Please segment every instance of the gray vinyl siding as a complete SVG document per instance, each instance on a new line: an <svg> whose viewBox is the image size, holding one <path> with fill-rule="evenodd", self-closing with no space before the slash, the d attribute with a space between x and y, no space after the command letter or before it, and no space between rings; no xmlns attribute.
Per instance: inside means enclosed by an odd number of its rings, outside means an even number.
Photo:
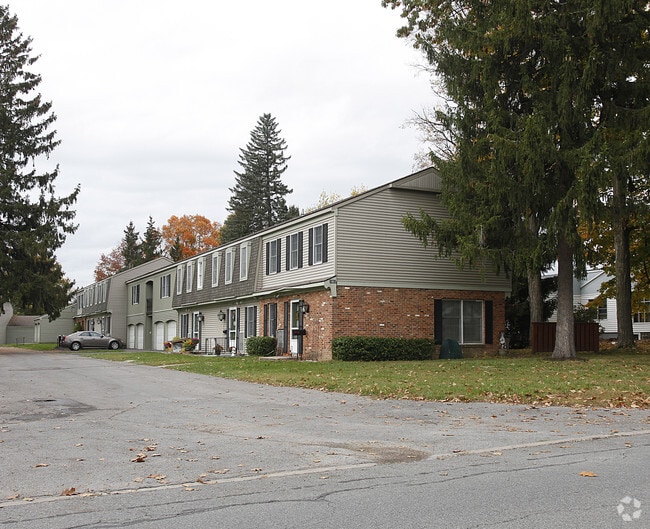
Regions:
<svg viewBox="0 0 650 529"><path fill-rule="evenodd" d="M335 217L333 212L329 211L316 217L310 217L302 222L286 226L271 233L265 234L262 240L261 283L259 290L264 291L270 291L282 288L310 284L327 280L335 275ZM328 233L327 238L327 262L309 265L309 230L327 224ZM286 241L287 236L302 232L303 247L301 267L291 270L287 270ZM280 260L280 266L278 273L266 274L267 250L267 243L279 239L281 243Z"/></svg>
<svg viewBox="0 0 650 529"><path fill-rule="evenodd" d="M363 200L352 201L342 205L338 211L336 230L337 249L336 262L336 274L339 285L374 286L390 286L398 288L420 288L458 290L510 291L510 282L504 275L497 276L489 266L482 270L460 270L452 259L438 258L437 249L431 246L424 248L420 241L404 229L401 220L408 211L417 216L422 208L435 218L444 218L448 216L440 201L440 194L387 187L375 193L364 196Z"/></svg>

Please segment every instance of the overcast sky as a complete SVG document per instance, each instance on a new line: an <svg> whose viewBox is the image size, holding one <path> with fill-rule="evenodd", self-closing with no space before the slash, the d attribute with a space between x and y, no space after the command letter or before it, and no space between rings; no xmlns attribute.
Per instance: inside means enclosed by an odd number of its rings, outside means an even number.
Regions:
<svg viewBox="0 0 650 529"><path fill-rule="evenodd" d="M33 38L33 54L41 56L32 69L43 77L39 92L53 105L60 144L51 159L60 166L57 194L69 194L77 183L82 189L76 206L78 229L57 254L67 276L82 287L93 282L93 271L101 255L118 245L130 220L143 235L149 215L160 229L172 215L200 215L223 223L240 153L262 113L274 115L291 157L283 180L293 191L286 201L302 210L316 204L322 191L347 196L353 187L373 188L413 172L416 153L422 150L417 130L405 124L415 113L433 105L429 77L418 69L422 56L394 34L401 23L398 12L382 8L380 0L350 0L346 2L319 2L307 0L182 0L8 0L11 13L17 15L22 33Z"/></svg>

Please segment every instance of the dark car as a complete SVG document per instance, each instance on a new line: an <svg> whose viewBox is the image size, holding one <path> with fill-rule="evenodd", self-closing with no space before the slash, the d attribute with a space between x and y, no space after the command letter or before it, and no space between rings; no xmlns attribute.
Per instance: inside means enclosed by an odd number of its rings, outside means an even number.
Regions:
<svg viewBox="0 0 650 529"><path fill-rule="evenodd" d="M109 336L107 336L95 331L79 331L63 337L60 343L60 346L65 347L69 347L71 350L76 351L82 348L107 348L115 350L120 348L123 345L120 339Z"/></svg>

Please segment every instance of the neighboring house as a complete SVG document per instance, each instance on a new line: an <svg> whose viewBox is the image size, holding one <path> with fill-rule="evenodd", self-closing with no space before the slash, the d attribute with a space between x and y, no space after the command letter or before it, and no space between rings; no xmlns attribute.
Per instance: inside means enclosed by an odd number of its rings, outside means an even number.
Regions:
<svg viewBox="0 0 650 529"><path fill-rule="evenodd" d="M35 318L34 343L58 343L59 336L66 335L73 332L74 324L74 318L77 311L76 304L71 304L62 310L60 316L51 322L46 314Z"/></svg>
<svg viewBox="0 0 650 529"><path fill-rule="evenodd" d="M172 308L172 289L174 285L175 269L174 263L144 275L139 276L126 282L127 292L126 343L128 348L151 350L164 350L164 343L177 336L177 326L178 312Z"/></svg>
<svg viewBox="0 0 650 529"><path fill-rule="evenodd" d="M77 297L75 321L85 330L94 330L123 340L127 340L127 325L126 327L129 295L127 282L135 278L167 266L173 262L164 256L138 266L113 275L106 279L85 287L77 293Z"/></svg>
<svg viewBox="0 0 650 529"><path fill-rule="evenodd" d="M3 310L0 314L0 344L15 344L34 343L35 329L35 320L38 316L24 315L15 315L11 304L7 302L3 306Z"/></svg>
<svg viewBox="0 0 650 529"><path fill-rule="evenodd" d="M604 271L596 269L588 270L585 278L580 280L574 280L574 305L580 304L585 305L599 296L600 292L600 288L603 283L611 279ZM608 298L605 302L598 307L598 322L601 327L601 338L606 339L615 339L618 333L617 320L617 310L615 298ZM644 312L637 313L633 314L633 331L636 339L650 339L650 301L648 301L648 309Z"/></svg>
<svg viewBox="0 0 650 529"><path fill-rule="evenodd" d="M331 341L337 336L374 336L436 339L439 344L445 338L456 339L466 349L495 349L498 344L498 334L505 326L505 297L511 290L510 279L495 274L489 266L482 270L460 270L452 260L438 257L436 247L424 248L420 241L405 230L401 221L406 212L418 213L422 209L437 218L448 216L440 199L440 178L435 170L427 169L376 188L176 264L173 289L173 306L179 313L179 336L198 338L202 350L209 352L217 345L232 351L245 352L246 338L256 335L277 336L278 352L315 360L332 359Z"/></svg>

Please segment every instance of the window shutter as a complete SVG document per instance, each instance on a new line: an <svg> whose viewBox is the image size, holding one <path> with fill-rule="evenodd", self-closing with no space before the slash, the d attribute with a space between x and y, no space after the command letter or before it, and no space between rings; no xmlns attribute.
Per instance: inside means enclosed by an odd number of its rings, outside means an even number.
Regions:
<svg viewBox="0 0 650 529"><path fill-rule="evenodd" d="M282 349L283 353L287 353L289 350L288 345L289 341L289 337L288 335L289 331L290 317L290 302L284 302L284 319L283 326L284 334L284 340L282 345Z"/></svg>
<svg viewBox="0 0 650 529"><path fill-rule="evenodd" d="M493 302L489 300L484 301L485 309L485 344L493 344Z"/></svg>
<svg viewBox="0 0 650 529"><path fill-rule="evenodd" d="M308 233L308 264L309 266L313 265L313 228L309 228Z"/></svg>
<svg viewBox="0 0 650 529"><path fill-rule="evenodd" d="M303 233L302 231L298 233L298 268L302 268L303 266Z"/></svg>
<svg viewBox="0 0 650 529"><path fill-rule="evenodd" d="M264 304L263 315L263 335L265 336L269 336L269 304Z"/></svg>
<svg viewBox="0 0 650 529"><path fill-rule="evenodd" d="M327 262L328 260L328 225L329 224L325 223L322 228L322 241L323 245L322 252L322 262Z"/></svg>
<svg viewBox="0 0 650 529"><path fill-rule="evenodd" d="M266 275L269 275L269 258L270 244L268 241L266 244Z"/></svg>
<svg viewBox="0 0 650 529"><path fill-rule="evenodd" d="M441 345L443 337L442 328L442 300L434 300L434 340L436 344Z"/></svg>
<svg viewBox="0 0 650 529"><path fill-rule="evenodd" d="M279 273L281 270L281 239L277 239L277 251L276 255L277 259L277 264L276 269Z"/></svg>
<svg viewBox="0 0 650 529"><path fill-rule="evenodd" d="M290 236L286 236L285 243L286 241L285 256L285 269L286 271L290 270L290 257L291 259L290 252Z"/></svg>

